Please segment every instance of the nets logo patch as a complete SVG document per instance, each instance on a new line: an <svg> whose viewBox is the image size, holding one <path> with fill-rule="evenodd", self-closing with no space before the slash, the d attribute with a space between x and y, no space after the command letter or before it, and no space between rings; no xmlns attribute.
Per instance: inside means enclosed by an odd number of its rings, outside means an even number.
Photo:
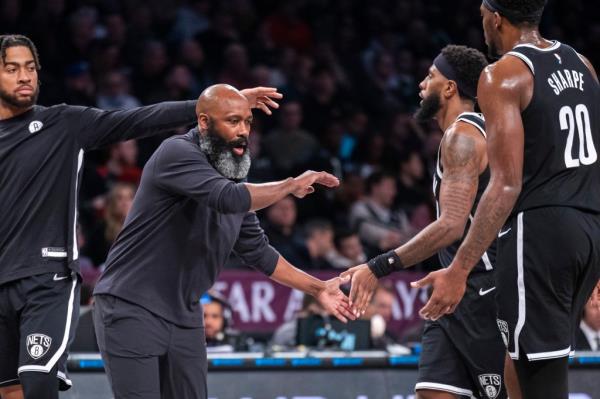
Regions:
<svg viewBox="0 0 600 399"><path fill-rule="evenodd" d="M52 339L46 335L42 334L31 334L27 336L26 345L27 350L29 354L33 359L37 359L45 355L48 351L51 345Z"/></svg>
<svg viewBox="0 0 600 399"><path fill-rule="evenodd" d="M479 382L487 398L491 399L495 399L499 395L501 387L501 376L497 374L483 374L478 376Z"/></svg>
<svg viewBox="0 0 600 399"><path fill-rule="evenodd" d="M43 123L40 121L35 120L37 121L32 121L29 125L29 132L31 133L35 133L41 130L43 126Z"/></svg>
<svg viewBox="0 0 600 399"><path fill-rule="evenodd" d="M499 329L502 336L503 341L506 347L508 347L509 343L509 330L507 322L503 320L499 319L497 319L497 324Z"/></svg>

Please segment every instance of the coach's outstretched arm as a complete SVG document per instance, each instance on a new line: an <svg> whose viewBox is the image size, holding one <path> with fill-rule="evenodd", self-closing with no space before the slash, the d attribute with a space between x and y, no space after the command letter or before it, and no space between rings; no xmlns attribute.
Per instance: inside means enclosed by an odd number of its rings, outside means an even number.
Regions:
<svg viewBox="0 0 600 399"><path fill-rule="evenodd" d="M67 115L75 128L71 130L76 134L81 148L87 150L98 148L120 141L150 136L169 131L176 128L193 124L196 120L196 101L165 102L126 110L113 110L109 111L78 106L68 107ZM278 104L274 100L282 99L282 94L277 92L277 88L257 87L240 91L247 99L251 107L260 109L267 114L271 114L270 108L279 108Z"/></svg>
<svg viewBox="0 0 600 399"><path fill-rule="evenodd" d="M206 202L212 208L222 213L239 213L258 210L268 206L291 194L301 198L314 191L313 184L319 184L329 187L335 187L339 185L339 181L336 177L325 172L317 172L309 171L295 178L291 178L278 182L258 184L245 183L241 182L237 183L223 176L209 163L205 154L197 150L197 146L182 140L172 139L164 142L152 157L156 157L156 166L153 171L155 175L155 182L159 187L202 202Z"/></svg>
<svg viewBox="0 0 600 399"><path fill-rule="evenodd" d="M254 212L248 212L243 219L241 229L233 249L234 253L247 265L251 265L278 283L297 289L315 297L323 306L329 312L343 322L355 319L349 308L349 300L340 290L340 285L349 282L349 277L344 279L337 277L324 282L298 269L285 260L274 248L270 246L267 238L262 229Z"/></svg>
<svg viewBox="0 0 600 399"><path fill-rule="evenodd" d="M331 188L339 186L339 180L335 176L323 171L318 172L312 171L307 171L297 177L288 179L278 182L258 184L245 183L246 187L249 191L251 199L251 210L253 211L265 208L277 202L290 194L298 198L302 198L309 194L314 192L314 184L319 184Z"/></svg>
<svg viewBox="0 0 600 399"><path fill-rule="evenodd" d="M522 183L524 148L524 130L522 122L521 113L531 99L533 86L531 74L525 64L510 57L501 60L485 69L480 78L478 89L478 101L486 119L488 156L491 178L478 206L474 219L467 235L449 268L430 273L423 280L413 283L413 287L433 286L433 291L429 300L420 312L422 317L428 319L436 319L444 314L452 312L464 295L467 276L497 235L510 214L520 194Z"/></svg>
<svg viewBox="0 0 600 399"><path fill-rule="evenodd" d="M341 321L345 323L349 320L355 320L356 316L351 311L348 297L340 290L339 286L350 281L350 276L344 278L336 277L326 281L320 280L291 265L291 264L280 255L275 269L270 278L279 283L289 287L297 289L316 298L319 301L326 311L332 314Z"/></svg>

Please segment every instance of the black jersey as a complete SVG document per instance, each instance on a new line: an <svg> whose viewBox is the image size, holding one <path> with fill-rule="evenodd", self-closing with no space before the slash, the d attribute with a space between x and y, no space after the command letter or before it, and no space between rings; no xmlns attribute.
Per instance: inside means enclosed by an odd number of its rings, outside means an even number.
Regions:
<svg viewBox="0 0 600 399"><path fill-rule="evenodd" d="M104 111L93 108L63 105L49 107L37 106L18 116L0 121L0 284L25 277L43 273L61 271L67 268L78 271L78 249L75 235L76 231L77 193L81 175L84 152L114 142L154 134L191 123L195 120L195 101L165 103L123 111Z"/></svg>
<svg viewBox="0 0 600 399"><path fill-rule="evenodd" d="M443 178L443 167L441 161L441 146L440 144L436 165L436 170L433 177L433 189L436 202L436 216L439 218L441 212L439 200L441 183ZM476 209L482 195L489 181L490 174L488 166L479 176L477 193L474 202L463 238L467 233L475 214ZM462 122L475 126L482 135L486 138L484 119L480 113L466 112L459 115L456 120ZM473 272L486 271L492 270L495 263L495 240L473 269ZM438 255L442 266L447 267L451 264L462 241L462 239L439 251Z"/></svg>
<svg viewBox="0 0 600 399"><path fill-rule="evenodd" d="M527 44L518 45L507 54L518 58L524 62L533 74L534 84L533 96L529 105L522 113L524 132L524 157L522 190L513 211L514 214L528 209L551 206L567 206L600 213L600 162L598 162L598 152L600 144L600 89L589 69L584 63L577 52L565 44L555 42L552 46L543 49Z"/></svg>

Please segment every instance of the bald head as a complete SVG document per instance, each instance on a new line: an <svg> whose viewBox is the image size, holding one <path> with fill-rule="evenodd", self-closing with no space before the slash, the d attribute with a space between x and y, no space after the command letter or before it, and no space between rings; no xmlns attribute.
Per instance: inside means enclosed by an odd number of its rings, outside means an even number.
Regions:
<svg viewBox="0 0 600 399"><path fill-rule="evenodd" d="M219 162L215 159L226 153L224 165L228 167L232 165L237 166L245 161L249 169L249 154L247 150L248 139L253 118L249 102L243 94L232 86L224 84L218 84L209 87L202 92L197 102L196 109L199 134L203 143L212 148L205 147L205 152L212 154L215 165ZM223 166L223 174L227 176L236 176L245 175L246 171L240 174L227 172Z"/></svg>
<svg viewBox="0 0 600 399"><path fill-rule="evenodd" d="M199 118L201 114L206 114L211 117L213 113L225 110L232 105L241 106L246 106L249 110L250 106L247 100L243 94L233 86L225 84L216 84L205 89L201 94L198 99L196 107L196 113Z"/></svg>

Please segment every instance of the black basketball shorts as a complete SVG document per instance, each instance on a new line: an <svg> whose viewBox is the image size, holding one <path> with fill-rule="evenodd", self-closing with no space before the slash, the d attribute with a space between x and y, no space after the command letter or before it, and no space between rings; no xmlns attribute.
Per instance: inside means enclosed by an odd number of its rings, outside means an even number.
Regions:
<svg viewBox="0 0 600 399"><path fill-rule="evenodd" d="M497 285L498 325L511 358L516 360L525 355L529 361L549 359L567 356L572 352L574 336L583 308L600 276L600 215L584 212L570 207L545 207L519 213L506 224L499 234L496 273Z"/></svg>
<svg viewBox="0 0 600 399"><path fill-rule="evenodd" d="M467 279L467 288L464 296L453 314L444 316L436 321L427 321L422 338L422 351L419 364L419 372L415 390L431 390L449 392L462 397L489 399L503 399L507 397L503 382L504 362L506 351L496 325L495 284L493 272L474 273Z"/></svg>
<svg viewBox="0 0 600 399"><path fill-rule="evenodd" d="M66 390L72 385L66 374L66 363L69 345L74 335L78 321L80 284L76 273L70 271L61 273L48 273L27 277L0 285L0 386L7 386L19 384L19 375L24 372L56 373L61 390Z"/></svg>

